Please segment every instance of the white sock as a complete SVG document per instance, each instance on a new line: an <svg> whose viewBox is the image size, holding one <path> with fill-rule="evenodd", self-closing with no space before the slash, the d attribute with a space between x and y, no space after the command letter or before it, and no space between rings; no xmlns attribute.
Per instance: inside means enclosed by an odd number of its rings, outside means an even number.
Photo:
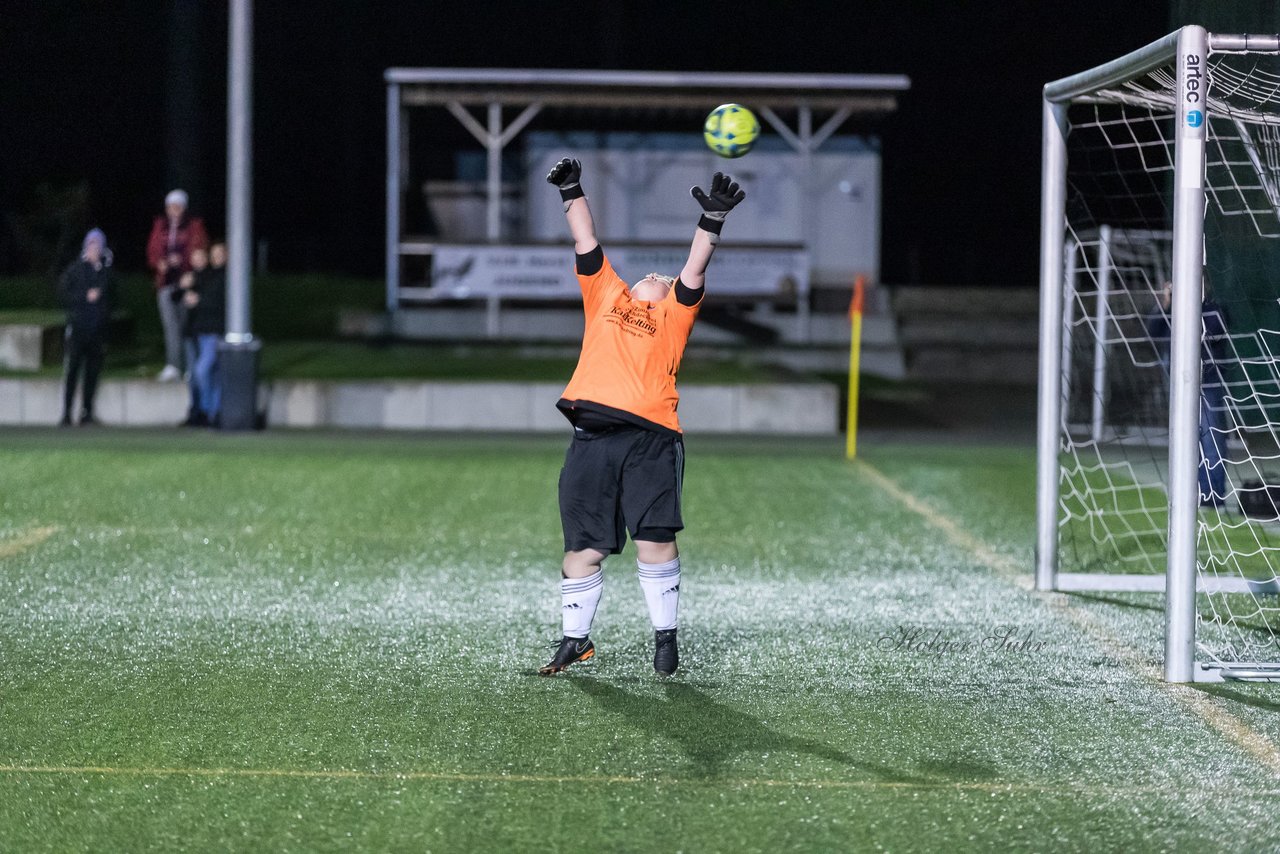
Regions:
<svg viewBox="0 0 1280 854"><path fill-rule="evenodd" d="M680 575L680 561L678 556L667 562L659 564L649 564L637 561L638 575L648 608L652 624L655 630L673 629L677 627Z"/></svg>
<svg viewBox="0 0 1280 854"><path fill-rule="evenodd" d="M580 578L562 578L562 620L564 637L583 638L589 635L594 616L603 592L603 575L601 569L591 575Z"/></svg>

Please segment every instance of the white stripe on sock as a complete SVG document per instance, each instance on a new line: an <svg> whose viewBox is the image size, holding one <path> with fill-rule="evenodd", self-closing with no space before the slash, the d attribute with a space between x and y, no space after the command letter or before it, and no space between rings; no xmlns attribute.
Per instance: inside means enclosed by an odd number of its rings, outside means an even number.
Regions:
<svg viewBox="0 0 1280 854"><path fill-rule="evenodd" d="M680 578L680 559L676 557L670 561L660 564L649 564L637 561L638 576L650 615L651 622L655 630L664 630L677 628Z"/></svg>
<svg viewBox="0 0 1280 854"><path fill-rule="evenodd" d="M562 618L563 634L568 637L583 638L589 635L593 619L603 592L603 575L601 569L591 575L581 578L562 578Z"/></svg>

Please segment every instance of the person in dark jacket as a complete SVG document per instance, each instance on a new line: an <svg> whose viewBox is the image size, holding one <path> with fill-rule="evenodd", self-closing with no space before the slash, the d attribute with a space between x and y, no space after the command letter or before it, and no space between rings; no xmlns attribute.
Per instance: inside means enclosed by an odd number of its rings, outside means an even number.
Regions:
<svg viewBox="0 0 1280 854"><path fill-rule="evenodd" d="M58 282L58 295L66 310L64 407L60 425L71 425L76 388L83 371L82 406L79 421L81 425L98 424L94 415L94 401L99 375L103 364L106 338L115 289L111 266L112 257L103 232L95 227L85 235L80 258L67 267Z"/></svg>
<svg viewBox="0 0 1280 854"><path fill-rule="evenodd" d="M1226 311L1206 293L1202 297L1201 313L1202 317L1201 374L1199 412L1199 435L1200 457L1198 468L1198 492L1201 506L1220 508L1224 506L1227 492L1227 472L1225 456L1228 430L1227 420L1228 406L1227 383L1222 367L1230 362L1230 337ZM1172 283L1166 282L1158 295L1158 304L1146 320L1147 332L1156 346L1158 357L1167 376L1170 364L1171 313Z"/></svg>
<svg viewBox="0 0 1280 854"><path fill-rule="evenodd" d="M185 292L184 301L187 308L188 334L196 341L196 353L192 371L192 378L198 410L194 415L194 426L216 425L220 413L221 391L221 380L217 346L225 334L226 247L219 242L210 248L210 265L195 275L192 287Z"/></svg>

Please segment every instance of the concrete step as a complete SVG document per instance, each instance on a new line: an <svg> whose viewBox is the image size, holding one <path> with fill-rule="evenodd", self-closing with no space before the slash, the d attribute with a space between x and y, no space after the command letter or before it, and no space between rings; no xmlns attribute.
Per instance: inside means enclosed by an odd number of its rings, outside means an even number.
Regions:
<svg viewBox="0 0 1280 854"><path fill-rule="evenodd" d="M95 406L97 417L105 423L135 426L174 425L185 418L189 401L189 389L184 383L162 383L152 380L139 379L135 380L107 380L100 382ZM0 425L55 425L62 414L62 383L61 379L25 378L0 378Z"/></svg>
<svg viewBox="0 0 1280 854"><path fill-rule="evenodd" d="M471 429L559 433L568 431L567 423L554 405L564 387L562 383L334 382L274 382L267 390L268 424L293 427L329 426L382 429ZM681 389L680 418L683 429L705 433L819 435L834 435L838 430L839 390L829 384L739 384L735 385L687 385Z"/></svg>
<svg viewBox="0 0 1280 854"><path fill-rule="evenodd" d="M566 433L569 426L554 405L564 387L562 383L375 381L274 381L259 385L259 406L267 412L267 425L300 428L328 427L396 430L478 430ZM840 392L833 384L758 384L690 385L681 388L680 419L685 430L707 433L762 435L834 435L839 429ZM185 385L144 380L108 380L100 383L96 414L104 424L114 426L163 426L177 424L186 414L189 394ZM55 425L61 414L61 381L53 379L0 379L0 425Z"/></svg>

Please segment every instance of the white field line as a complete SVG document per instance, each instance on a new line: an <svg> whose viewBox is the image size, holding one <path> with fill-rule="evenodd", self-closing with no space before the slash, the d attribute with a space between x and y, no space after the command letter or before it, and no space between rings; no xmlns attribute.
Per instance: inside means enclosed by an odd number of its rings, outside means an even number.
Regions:
<svg viewBox="0 0 1280 854"><path fill-rule="evenodd" d="M31 529L16 537L0 543L0 559L12 557L45 541L59 529L55 526L46 526Z"/></svg>
<svg viewBox="0 0 1280 854"><path fill-rule="evenodd" d="M1280 776L1280 749L1266 736L1232 713L1220 700L1192 687L1164 682L1160 668L1145 660L1094 615L1064 593L1043 594L1047 602L1127 669L1154 684L1276 776ZM1031 570L1008 557L997 553L963 529L960 524L910 493L885 474L863 460L856 460L857 469L880 488L940 531L955 544L971 553L1003 580L1025 590L1032 590Z"/></svg>

